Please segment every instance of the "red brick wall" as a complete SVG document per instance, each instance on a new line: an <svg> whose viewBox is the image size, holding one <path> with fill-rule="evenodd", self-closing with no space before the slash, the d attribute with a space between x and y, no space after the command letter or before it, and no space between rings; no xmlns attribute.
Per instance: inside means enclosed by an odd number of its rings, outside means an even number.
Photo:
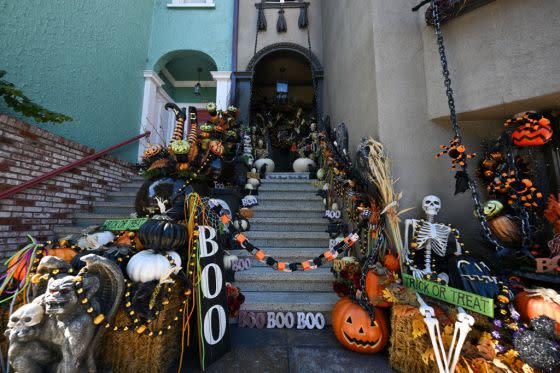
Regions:
<svg viewBox="0 0 560 373"><path fill-rule="evenodd" d="M133 174L130 163L106 155L94 161L58 175L54 178L43 182L0 201L0 257L7 257L22 243L28 242L27 235L29 234L40 240L50 239L53 233L52 228L58 225L70 224L73 212L77 210L83 212L90 211L95 200L103 200L107 192L117 190L122 182L129 181ZM0 191L6 190L38 176L94 153L94 149L64 138L0 113Z"/></svg>

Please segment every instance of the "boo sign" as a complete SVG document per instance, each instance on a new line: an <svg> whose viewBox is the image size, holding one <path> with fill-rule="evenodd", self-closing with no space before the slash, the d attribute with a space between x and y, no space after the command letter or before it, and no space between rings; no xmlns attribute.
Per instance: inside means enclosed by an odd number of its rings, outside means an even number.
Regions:
<svg viewBox="0 0 560 373"><path fill-rule="evenodd" d="M202 370L231 350L230 336L228 327L226 287L223 272L223 252L219 249L217 232L214 228L207 226L199 226L199 251L200 279L197 291L199 338L199 351L200 365Z"/></svg>

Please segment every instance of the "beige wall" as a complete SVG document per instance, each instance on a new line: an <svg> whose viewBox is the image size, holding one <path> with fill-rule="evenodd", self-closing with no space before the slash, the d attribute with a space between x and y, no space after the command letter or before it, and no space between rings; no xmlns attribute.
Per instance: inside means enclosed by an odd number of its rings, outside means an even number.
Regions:
<svg viewBox="0 0 560 373"><path fill-rule="evenodd" d="M497 0L451 21L443 28L453 80L456 88L459 112L464 113L463 117L473 119L500 118L529 108L542 109L557 106L560 101L560 0ZM447 115L446 101L441 86L439 59L435 45L435 39L431 28L421 27L423 41L429 118L439 118Z"/></svg>
<svg viewBox="0 0 560 373"><path fill-rule="evenodd" d="M278 9L265 9L265 13L267 24L267 30L259 33L258 39L257 52L261 49L271 44L286 42L296 43L308 49L307 29L300 30L298 27L299 8L295 9L286 8L284 14L287 25L287 33L279 33L275 30L278 17ZM254 54L255 37L257 17L257 10L254 4L261 2L257 0L239 0L239 7L238 57L237 62L237 67L238 71L244 71ZM312 51L322 63L321 7L322 5L322 0L310 0L310 5L308 11L309 26Z"/></svg>
<svg viewBox="0 0 560 373"><path fill-rule="evenodd" d="M446 144L453 135L448 123L431 121L428 112L425 70L441 71L440 64L424 65L424 48L433 48L433 44L425 46L421 31L426 27L422 16L412 13L410 0L393 0L389 2L381 0L341 1L325 1L323 5L323 16L325 83L325 113L329 113L336 122L344 121L348 125L352 140L350 152L355 152L355 147L361 135L373 135L382 141L393 162L393 176L398 179L397 189L403 191L404 196L400 207L417 207L414 212L408 213L404 217L421 216L420 200L427 194L436 194L442 198L443 207L439 220L455 224L464 232L467 243L474 247L479 237L479 229L475 220L471 218L472 202L468 194L454 196L454 180L449 159L434 159L440 144ZM475 151L482 139L489 136L497 136L501 128L501 121L493 120L463 123L465 143ZM454 89L460 90L458 83Z"/></svg>

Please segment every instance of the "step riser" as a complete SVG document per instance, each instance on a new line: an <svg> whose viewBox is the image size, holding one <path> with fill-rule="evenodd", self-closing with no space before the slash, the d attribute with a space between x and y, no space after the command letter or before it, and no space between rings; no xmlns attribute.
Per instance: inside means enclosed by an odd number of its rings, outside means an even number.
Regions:
<svg viewBox="0 0 560 373"><path fill-rule="evenodd" d="M299 263L305 260L309 260L314 258L308 257L297 258L291 257L273 257L278 261L290 263ZM255 268L270 267L265 263L263 263L257 260L253 260L251 266ZM332 262L327 262L320 267L323 268L331 268L332 266ZM239 258L245 258L247 257L239 256Z"/></svg>
<svg viewBox="0 0 560 373"><path fill-rule="evenodd" d="M130 206L123 207L107 206L98 206L94 207L93 212L94 213L102 214L121 215L125 216L129 215L134 212L135 212L134 205L130 205Z"/></svg>
<svg viewBox="0 0 560 373"><path fill-rule="evenodd" d="M254 210L254 217L261 218L291 218L295 219L316 218L321 218L325 212L312 210L310 211L297 211L265 210Z"/></svg>
<svg viewBox="0 0 560 373"><path fill-rule="evenodd" d="M306 225L296 224L291 224L284 222L280 221L276 224L270 223L251 224L251 231L277 231L281 232L294 231L317 232L325 232L326 228L326 224L310 224Z"/></svg>
<svg viewBox="0 0 560 373"><path fill-rule="evenodd" d="M310 185L290 184L268 184L262 183L259 188L259 193L279 192L294 193L300 192L309 193L317 193L318 188Z"/></svg>
<svg viewBox="0 0 560 373"><path fill-rule="evenodd" d="M323 247L328 248L329 243L328 239L276 239L272 238L270 239L249 239L253 245L264 249L268 247L291 247L295 248L302 247Z"/></svg>
<svg viewBox="0 0 560 373"><path fill-rule="evenodd" d="M319 210L324 209L324 205L321 200L312 200L301 198L303 199L285 200L280 200L261 202L260 200L258 205L253 208L254 211L259 211L265 208L268 210L273 210L276 208L280 209L285 208L291 208L295 210L300 209L308 209Z"/></svg>
<svg viewBox="0 0 560 373"><path fill-rule="evenodd" d="M236 281L235 285L244 291L273 291L296 292L323 292L332 291L332 286L331 282L312 282L308 281L304 282L292 281L266 281ZM288 272L286 276L290 275Z"/></svg>
<svg viewBox="0 0 560 373"><path fill-rule="evenodd" d="M316 190L304 191L278 191L270 190L262 191L260 188L258 198L259 202L263 201L293 199L314 199L321 200L321 198L316 195Z"/></svg>

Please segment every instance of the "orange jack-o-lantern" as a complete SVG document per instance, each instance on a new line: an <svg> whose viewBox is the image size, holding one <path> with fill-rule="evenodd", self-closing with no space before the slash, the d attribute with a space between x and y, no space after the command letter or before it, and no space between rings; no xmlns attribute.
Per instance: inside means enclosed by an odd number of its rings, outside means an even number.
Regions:
<svg viewBox="0 0 560 373"><path fill-rule="evenodd" d="M383 291L385 288L384 284L387 280L387 275L379 275L375 270L371 270L366 274L365 285L366 291L371 303L376 306L383 307L390 307L392 304L386 301L383 297Z"/></svg>
<svg viewBox="0 0 560 373"><path fill-rule="evenodd" d="M154 145L152 145L148 147L144 150L143 157L144 159L148 159L157 155L161 153L163 150L164 149L162 145L158 144Z"/></svg>
<svg viewBox="0 0 560 373"><path fill-rule="evenodd" d="M210 143L208 144L210 151L214 154L219 157L223 155L224 149L224 148L223 144L219 141L213 140L215 141L210 141Z"/></svg>
<svg viewBox="0 0 560 373"><path fill-rule="evenodd" d="M389 335L386 317L381 310L375 308L375 320L372 321L366 311L357 304L353 303L349 298L345 297L337 302L333 308L332 313L332 326L336 337L343 346L351 350L363 353L374 353L379 351L386 345Z"/></svg>
<svg viewBox="0 0 560 373"><path fill-rule="evenodd" d="M528 146L538 146L546 144L551 139L553 131L550 124L550 120L539 114L531 113L525 113L512 120L506 121L506 126L513 125L517 126L512 134L512 138L515 145L523 147Z"/></svg>

